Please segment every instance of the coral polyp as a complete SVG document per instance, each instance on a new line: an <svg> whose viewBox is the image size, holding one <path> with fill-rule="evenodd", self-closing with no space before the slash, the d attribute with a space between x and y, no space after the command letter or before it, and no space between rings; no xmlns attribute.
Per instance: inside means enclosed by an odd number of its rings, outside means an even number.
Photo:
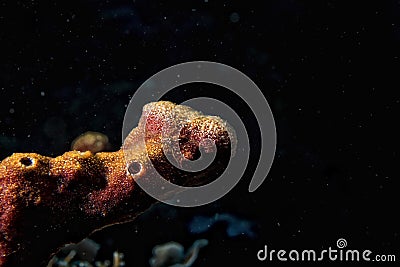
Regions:
<svg viewBox="0 0 400 267"><path fill-rule="evenodd" d="M32 153L15 153L0 163L0 266L44 266L52 254L62 245L69 242L78 242L96 230L112 224L130 221L150 207L155 201L136 184L137 179L151 179L153 174L149 170L150 163L167 180L180 185L191 186L204 184L217 178L217 174L224 169L229 161L234 140L229 139L229 130L219 117L206 116L188 107L162 101L146 105L138 126L128 135L121 149L115 152L102 152L94 154L89 151L71 151L54 158ZM214 141L218 152L213 164L200 172L185 172L169 163L163 151L162 135L168 134L168 125L173 118L174 124L182 126L179 136L179 145L182 155L189 160L197 158L201 139L207 137ZM145 145L139 143L138 138L144 135ZM203 150L208 153L211 148ZM169 115L174 111L174 116Z"/></svg>
<svg viewBox="0 0 400 267"><path fill-rule="evenodd" d="M73 150L82 151L90 151L93 153L109 150L111 146L109 142L109 140L107 136L101 133L89 131L75 138L71 145L71 149Z"/></svg>

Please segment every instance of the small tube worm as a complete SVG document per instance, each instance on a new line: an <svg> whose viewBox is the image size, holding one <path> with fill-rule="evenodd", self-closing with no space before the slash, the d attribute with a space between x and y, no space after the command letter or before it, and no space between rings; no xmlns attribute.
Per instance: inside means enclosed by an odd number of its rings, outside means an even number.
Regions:
<svg viewBox="0 0 400 267"><path fill-rule="evenodd" d="M136 183L137 179L151 179L153 174L148 168L150 164L167 180L179 185L190 186L202 185L216 179L228 164L234 142L232 131L219 117L206 116L188 107L164 101L147 104L144 108L138 126L127 136L121 149L115 152L102 152L94 154L90 152L70 151L54 158L44 156L34 153L15 153L0 162L0 267L37 266L45 266L52 254L65 243L78 242L94 231L109 225L131 221L157 201L144 192ZM168 131L163 132L172 118L181 128L179 134L179 146L181 154L188 160L198 159L200 142L204 138L212 139L216 145L204 150L207 154L215 147L216 157L210 166L199 172L186 172L169 163L164 153L161 140ZM144 137L145 143L139 141Z"/></svg>

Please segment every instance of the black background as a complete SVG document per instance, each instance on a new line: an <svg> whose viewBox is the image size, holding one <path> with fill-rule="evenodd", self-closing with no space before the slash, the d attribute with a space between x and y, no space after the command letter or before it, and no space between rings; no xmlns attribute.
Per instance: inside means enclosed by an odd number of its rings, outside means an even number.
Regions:
<svg viewBox="0 0 400 267"><path fill-rule="evenodd" d="M197 238L209 238L210 244L202 252L194 266L218 266L222 262L228 265L242 263L259 266L267 265L256 260L256 252L266 244L273 249L319 249L336 246L337 238L345 238L352 249L369 249L378 254L399 254L398 184L399 174L397 167L400 159L398 117L400 109L399 73L400 67L400 3L396 1L301 1L292 0L270 1L121 1L1 1L0 9L0 159L16 152L35 152L53 157L69 150L73 138L88 130L103 132L108 135L116 150L120 146L123 115L130 98L141 83L157 72L174 64L196 60L216 61L229 65L245 73L263 90L275 117L278 139L275 161L266 182L254 193L248 193L247 188L256 164L259 140L259 134L249 110L226 97L249 126L252 143L252 160L245 175L237 187L219 201L203 207L187 209L158 205L134 222L105 229L91 237L102 245L99 258L110 258L113 250L125 252L127 266L146 266L154 245L173 240L188 246ZM216 213L230 213L255 223L256 238L245 237L230 238L225 234L224 225L217 225L205 234L191 235L186 227L194 215L212 216ZM227 93L208 85L192 85L166 98L178 102L198 94L215 93L221 97Z"/></svg>

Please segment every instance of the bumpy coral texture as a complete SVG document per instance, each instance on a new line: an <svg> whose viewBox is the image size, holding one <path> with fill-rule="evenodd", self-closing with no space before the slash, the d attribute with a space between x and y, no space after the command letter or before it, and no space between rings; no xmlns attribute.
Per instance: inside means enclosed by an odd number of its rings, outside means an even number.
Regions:
<svg viewBox="0 0 400 267"><path fill-rule="evenodd" d="M126 138L121 150L114 152L103 152L94 154L90 152L71 151L54 158L48 157L33 153L15 153L0 163L0 267L11 266L45 266L52 253L65 243L79 241L92 232L108 225L130 221L150 207L156 201L149 196L134 182L138 179L150 179L154 174L149 170L150 163L167 180L180 185L192 186L204 184L217 178L229 161L233 141L231 129L218 117L205 116L188 107L162 101L148 104L144 108L139 124ZM217 150L216 160L206 169L195 173L182 171L169 163L164 154L161 139L164 134L171 134L171 138L179 138L179 145L182 155L189 160L197 159L199 152L199 143L204 137L214 140ZM167 129L171 123L181 128L177 135ZM213 146L204 150L211 153Z"/></svg>

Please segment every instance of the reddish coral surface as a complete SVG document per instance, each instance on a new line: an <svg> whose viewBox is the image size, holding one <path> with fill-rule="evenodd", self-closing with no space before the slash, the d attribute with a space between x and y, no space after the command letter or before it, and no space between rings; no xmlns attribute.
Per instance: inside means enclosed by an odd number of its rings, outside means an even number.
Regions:
<svg viewBox="0 0 400 267"><path fill-rule="evenodd" d="M131 220L148 208L155 200L149 196L135 183L135 179L151 179L153 174L148 167L151 163L165 179L178 184L190 186L204 184L216 178L229 161L231 144L231 131L221 119L204 115L187 107L176 105L170 102L155 102L145 106L138 127L132 130L120 151L98 153L71 151L54 158L43 156L33 153L15 153L0 163L0 266L45 266L52 253L56 252L59 247L68 242L77 242L96 230L106 226ZM209 138L215 141L217 149L217 157L207 169L199 172L185 172L171 165L164 155L161 135L171 134L171 138L179 138L180 152L188 159L195 159L199 152L199 143L202 138ZM168 130L169 124L176 124L181 128L178 137ZM211 147L204 151L211 152Z"/></svg>

